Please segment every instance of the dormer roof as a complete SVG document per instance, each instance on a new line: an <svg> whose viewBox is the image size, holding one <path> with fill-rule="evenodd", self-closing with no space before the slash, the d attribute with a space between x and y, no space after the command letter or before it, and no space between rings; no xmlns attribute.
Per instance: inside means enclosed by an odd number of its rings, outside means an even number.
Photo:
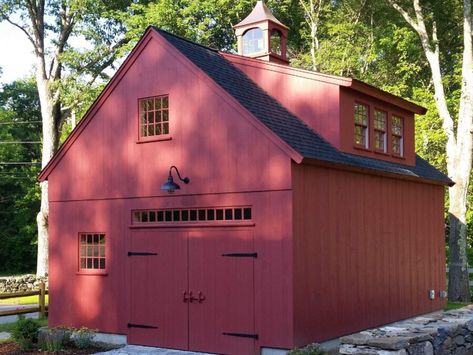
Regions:
<svg viewBox="0 0 473 355"><path fill-rule="evenodd" d="M266 21L271 21L275 23L284 28L288 29L289 28L282 23L273 15L271 11L262 0L258 0L256 5L250 14L246 18L233 27L236 28Z"/></svg>

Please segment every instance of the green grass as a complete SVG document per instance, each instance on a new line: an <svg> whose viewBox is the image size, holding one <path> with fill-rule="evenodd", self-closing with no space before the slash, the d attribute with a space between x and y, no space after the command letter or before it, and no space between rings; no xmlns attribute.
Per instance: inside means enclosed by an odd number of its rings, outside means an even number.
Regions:
<svg viewBox="0 0 473 355"><path fill-rule="evenodd" d="M447 305L444 310L449 311L449 310L453 310L461 308L471 304L471 303L453 302L448 302Z"/></svg>
<svg viewBox="0 0 473 355"><path fill-rule="evenodd" d="M16 322L14 322L10 323L0 324L0 332L11 332ZM41 327L46 326L47 326L47 319L40 319L42 320L37 320Z"/></svg>
<svg viewBox="0 0 473 355"><path fill-rule="evenodd" d="M31 304L38 304L38 298L39 296L35 295L37 296L30 296L15 298L0 300L0 304L14 304L18 305ZM46 294L45 299L46 304L48 304L48 294L47 296Z"/></svg>

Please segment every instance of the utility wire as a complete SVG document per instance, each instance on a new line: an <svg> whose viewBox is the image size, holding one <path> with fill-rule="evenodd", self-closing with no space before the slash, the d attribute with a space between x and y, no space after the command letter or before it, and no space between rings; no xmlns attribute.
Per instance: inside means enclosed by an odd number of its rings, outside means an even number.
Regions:
<svg viewBox="0 0 473 355"><path fill-rule="evenodd" d="M0 125L23 124L38 123L42 123L42 121L11 121L9 122L0 122Z"/></svg>
<svg viewBox="0 0 473 355"><path fill-rule="evenodd" d="M0 144L40 144L43 142L39 141L0 141Z"/></svg>
<svg viewBox="0 0 473 355"><path fill-rule="evenodd" d="M39 165L42 163L38 162L0 162L0 165Z"/></svg>

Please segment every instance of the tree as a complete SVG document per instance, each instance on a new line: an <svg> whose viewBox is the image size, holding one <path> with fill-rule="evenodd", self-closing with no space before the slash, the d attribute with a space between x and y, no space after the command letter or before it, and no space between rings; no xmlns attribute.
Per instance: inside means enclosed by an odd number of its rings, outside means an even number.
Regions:
<svg viewBox="0 0 473 355"><path fill-rule="evenodd" d="M52 1L38 0L0 0L0 20L4 20L17 28L25 34L32 46L36 60L36 81L41 109L42 125L42 152L41 165L43 169L58 149L62 126L73 110L81 104L80 96L68 97L64 95L64 82L68 79L69 83L82 83L83 89L91 87L107 68L115 62L119 48L125 44L127 40L122 37L123 29L120 22L115 19L114 14L128 6L131 0L108 1L78 0L56 0ZM47 273L48 231L48 182L41 182L41 207L37 216L38 242L37 274L42 276ZM93 46L89 49L71 47L71 42L74 38L84 40ZM87 78L80 82L79 78Z"/></svg>
<svg viewBox="0 0 473 355"><path fill-rule="evenodd" d="M0 91L0 145L0 223L2 227L0 231L0 273L32 272L36 264L36 238L35 215L39 205L39 187L35 182L39 169L40 149L39 145L29 143L39 141L40 137L39 129L41 121L38 93L33 80L17 81L4 86Z"/></svg>
<svg viewBox="0 0 473 355"><path fill-rule="evenodd" d="M430 3L421 4L419 0L413 0L411 6L392 0L388 0L392 7L398 11L419 36L425 56L430 66L432 83L434 87L436 105L447 140L446 147L448 173L455 183L449 190L449 247L450 251L449 270L449 299L453 301L470 301L468 270L467 245L467 200L472 164L473 74L472 23L471 0L464 0L462 9L463 37L463 46L460 95L458 107L450 107L444 84L445 58L441 52L441 47L448 38L439 37L438 25L441 21L440 16L446 17L445 10L453 14L457 9L454 4L448 7L444 4ZM457 121L453 118L457 112Z"/></svg>

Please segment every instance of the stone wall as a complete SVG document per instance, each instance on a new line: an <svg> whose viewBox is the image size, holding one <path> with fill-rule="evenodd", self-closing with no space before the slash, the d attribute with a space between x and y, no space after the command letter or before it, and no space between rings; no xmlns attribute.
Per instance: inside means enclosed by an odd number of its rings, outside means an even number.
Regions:
<svg viewBox="0 0 473 355"><path fill-rule="evenodd" d="M402 321L383 327L369 330L341 338L340 354L371 355L448 355L460 355L473 354L473 305L458 310L435 313Z"/></svg>
<svg viewBox="0 0 473 355"><path fill-rule="evenodd" d="M21 275L23 276L9 277L4 277L0 278L0 293L6 293L26 291L33 290L37 290L41 281L45 283L47 289L47 277L39 277L39 278L34 275Z"/></svg>

